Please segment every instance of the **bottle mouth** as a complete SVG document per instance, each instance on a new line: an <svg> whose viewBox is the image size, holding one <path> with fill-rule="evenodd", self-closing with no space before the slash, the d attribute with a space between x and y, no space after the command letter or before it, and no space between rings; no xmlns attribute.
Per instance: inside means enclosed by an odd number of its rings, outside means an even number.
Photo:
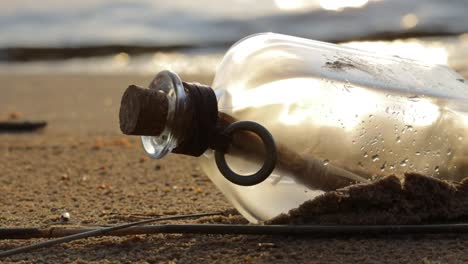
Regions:
<svg viewBox="0 0 468 264"><path fill-rule="evenodd" d="M142 145L146 153L151 157L155 159L159 159L162 158L172 151L178 144L178 134L180 133L181 125L177 122L176 117L177 114L184 112L186 94L180 77L175 73L168 70L159 72L151 82L148 89L154 89L165 94L168 100L168 110L166 123L163 131L157 136L141 136Z"/></svg>

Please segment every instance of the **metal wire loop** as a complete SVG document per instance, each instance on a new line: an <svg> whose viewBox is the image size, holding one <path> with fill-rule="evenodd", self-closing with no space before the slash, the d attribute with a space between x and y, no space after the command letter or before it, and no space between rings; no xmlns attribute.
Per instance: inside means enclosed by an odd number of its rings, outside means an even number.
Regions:
<svg viewBox="0 0 468 264"><path fill-rule="evenodd" d="M215 150L215 159L217 167L224 177L231 182L243 186L250 186L258 184L264 181L272 172L276 166L277 154L276 146L272 135L264 126L252 121L239 121L233 123L226 127L222 133L230 137L234 132L244 130L253 132L260 137L265 147L265 152L266 154L265 161L260 170L253 174L249 175L240 175L231 170L226 162L225 155L225 151L219 150Z"/></svg>

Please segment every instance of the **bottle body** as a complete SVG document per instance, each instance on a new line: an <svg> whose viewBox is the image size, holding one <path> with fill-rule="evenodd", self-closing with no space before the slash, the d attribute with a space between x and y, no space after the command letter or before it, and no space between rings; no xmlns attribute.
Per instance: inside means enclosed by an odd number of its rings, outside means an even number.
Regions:
<svg viewBox="0 0 468 264"><path fill-rule="evenodd" d="M368 182L391 174L402 175L406 172L414 172L449 180L458 180L463 177L468 118L468 88L461 77L446 67L437 65L429 65L406 59L378 55L330 44L282 35L268 33L251 36L239 42L228 51L218 70L213 84L218 100L218 110L240 120L250 120L260 123L268 129L278 144L288 147L287 153L293 153L292 164L303 163L301 173L287 165L278 166L264 182L253 186L238 186L228 181L219 173L211 149L202 156L202 166L206 173L232 204L250 221L255 223L270 219L322 194L325 190L308 182L307 177L312 176L317 161L326 168L344 170L351 173L353 182ZM240 155L227 155L227 161L232 169L242 174L248 174L257 171L263 160ZM325 171L322 177L329 175Z"/></svg>

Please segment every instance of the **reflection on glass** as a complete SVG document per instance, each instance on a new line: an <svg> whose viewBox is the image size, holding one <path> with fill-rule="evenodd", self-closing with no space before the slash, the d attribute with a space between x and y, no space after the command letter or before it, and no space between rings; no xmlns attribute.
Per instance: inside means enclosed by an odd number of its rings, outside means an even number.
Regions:
<svg viewBox="0 0 468 264"><path fill-rule="evenodd" d="M448 50L442 43L424 41L416 39L409 39L407 40L398 40L390 42L386 41L363 41L344 43L344 46L352 47L357 49L369 51L379 54L384 54L417 60L428 63L435 64L447 64L448 60Z"/></svg>
<svg viewBox="0 0 468 264"><path fill-rule="evenodd" d="M219 108L239 120L251 120L262 124L271 132L278 145L285 146L301 157L292 164L309 164L291 167L285 166L275 169L273 177L256 186L246 187L233 186L219 173L210 155L206 155L204 169L213 181L233 204L251 221L265 220L296 206L318 194L309 191L322 191L306 180L316 177L317 172L307 170L318 160L324 165L342 169L366 179L375 180L390 174L400 176L407 172L414 172L449 180L459 180L464 171L460 169L464 161L468 130L464 122L468 113L468 91L463 79L447 67L405 59L400 57L419 58L427 62L447 63L449 49L441 44L425 41L409 40L393 42L353 42L341 46L275 34L262 34L245 39L234 46L226 55L218 68L213 85L219 92ZM240 159L234 160L237 167L253 172L259 167L254 158ZM273 193L295 194L285 199Z"/></svg>

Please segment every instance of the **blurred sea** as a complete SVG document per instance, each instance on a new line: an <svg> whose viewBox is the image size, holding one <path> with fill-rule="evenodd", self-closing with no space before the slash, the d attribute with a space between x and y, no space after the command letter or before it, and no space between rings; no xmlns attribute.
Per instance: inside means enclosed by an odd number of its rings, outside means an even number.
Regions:
<svg viewBox="0 0 468 264"><path fill-rule="evenodd" d="M163 68L169 68L181 73L194 74L205 74L213 72L227 48L236 41L248 35L261 32L274 32L325 41L344 43L357 48L424 60L434 63L448 64L466 76L468 75L468 0L258 0L254 1L242 0L223 1L197 0L162 1L158 0L123 1L103 0L62 1L54 0L17 0L0 2L0 72L109 73L154 73Z"/></svg>

